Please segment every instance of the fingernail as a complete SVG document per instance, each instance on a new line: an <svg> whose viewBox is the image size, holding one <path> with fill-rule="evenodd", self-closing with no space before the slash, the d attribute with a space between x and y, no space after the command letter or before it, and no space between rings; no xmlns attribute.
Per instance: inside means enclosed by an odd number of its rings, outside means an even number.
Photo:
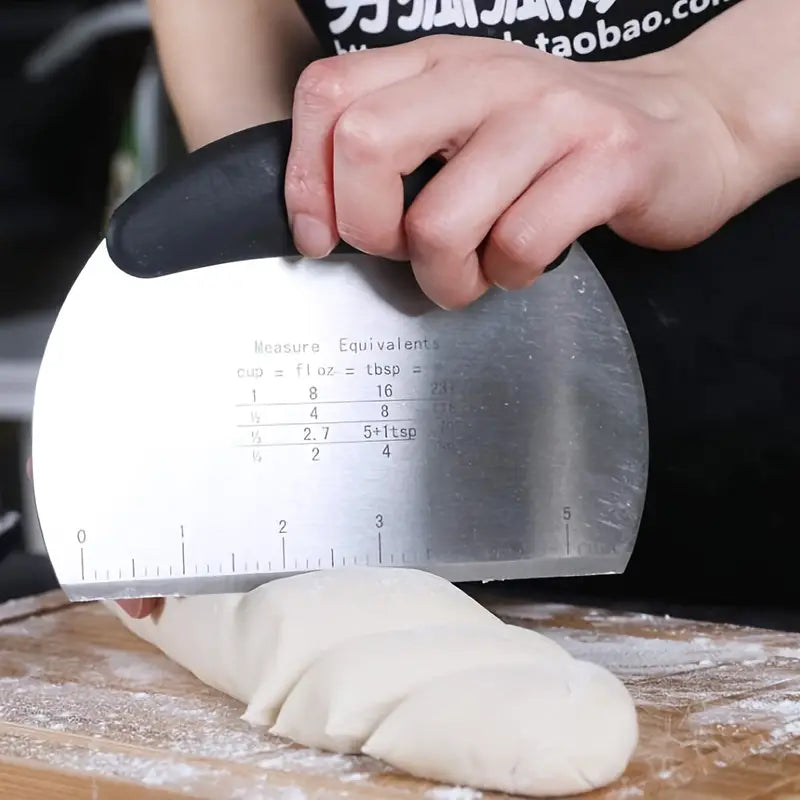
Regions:
<svg viewBox="0 0 800 800"><path fill-rule="evenodd" d="M301 253L309 258L321 258L327 256L332 250L335 245L327 226L316 218L305 214L299 214L292 219L292 231L296 246Z"/></svg>
<svg viewBox="0 0 800 800"><path fill-rule="evenodd" d="M502 291L506 292L510 291L509 289L493 281L492 285L496 288L501 290Z"/></svg>
<svg viewBox="0 0 800 800"><path fill-rule="evenodd" d="M139 619L145 616L144 610L145 602L143 599L136 599L126 600L118 600L117 602L120 608L131 617L135 619Z"/></svg>

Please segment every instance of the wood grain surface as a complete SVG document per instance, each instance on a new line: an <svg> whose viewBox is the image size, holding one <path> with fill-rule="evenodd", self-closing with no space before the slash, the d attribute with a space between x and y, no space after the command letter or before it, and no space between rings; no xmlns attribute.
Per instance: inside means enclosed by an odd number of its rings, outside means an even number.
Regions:
<svg viewBox="0 0 800 800"><path fill-rule="evenodd" d="M381 799L488 800L501 796L405 778L372 759L314 752L269 736L239 720L241 705L204 685L128 632L98 604L70 605L59 592L0 605L0 799L5 800L163 800L189 797L210 800L374 800ZM582 796L586 800L619 800L639 797L684 800L800 800L800 635L566 606L513 603L487 594L478 597L506 621L543 631L579 657L604 664L624 680L637 702L641 731L640 745L626 774L613 786Z"/></svg>

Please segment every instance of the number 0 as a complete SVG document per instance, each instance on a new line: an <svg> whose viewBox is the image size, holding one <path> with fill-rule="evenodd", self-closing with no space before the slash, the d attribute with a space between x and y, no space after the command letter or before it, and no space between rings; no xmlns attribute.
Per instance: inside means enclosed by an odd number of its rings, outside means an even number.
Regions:
<svg viewBox="0 0 800 800"><path fill-rule="evenodd" d="M80 544L84 544L86 541L86 533L84 529L80 529L77 533L77 539Z"/></svg>

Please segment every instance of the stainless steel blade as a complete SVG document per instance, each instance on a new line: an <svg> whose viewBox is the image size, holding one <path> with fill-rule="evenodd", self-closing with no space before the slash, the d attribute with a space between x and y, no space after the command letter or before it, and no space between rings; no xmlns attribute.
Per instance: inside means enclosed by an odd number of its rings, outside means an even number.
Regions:
<svg viewBox="0 0 800 800"><path fill-rule="evenodd" d="M214 266L150 280L132 278L114 266L103 243L78 278L60 313L40 367L33 416L33 473L36 504L46 544L61 585L73 600L248 590L268 579L305 570L355 565L417 566L456 581L622 572L634 547L645 492L648 451L645 399L634 350L614 298L584 251L576 244L566 262L523 292L493 291L463 312L440 311L423 296L407 266L364 256L324 260L272 259Z"/></svg>

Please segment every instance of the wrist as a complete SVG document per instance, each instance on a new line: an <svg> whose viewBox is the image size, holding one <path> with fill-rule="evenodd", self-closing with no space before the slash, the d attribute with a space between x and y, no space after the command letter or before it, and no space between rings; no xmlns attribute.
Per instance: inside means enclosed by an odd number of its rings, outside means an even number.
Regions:
<svg viewBox="0 0 800 800"><path fill-rule="evenodd" d="M731 44L725 36L717 43L712 35L701 37L702 29L663 53L684 80L703 96L726 130L736 153L728 179L741 196L738 204L742 209L777 187L800 176L800 138L797 133L800 122L800 92L784 79L776 64L774 69L760 69L761 64L738 61L729 52Z"/></svg>

